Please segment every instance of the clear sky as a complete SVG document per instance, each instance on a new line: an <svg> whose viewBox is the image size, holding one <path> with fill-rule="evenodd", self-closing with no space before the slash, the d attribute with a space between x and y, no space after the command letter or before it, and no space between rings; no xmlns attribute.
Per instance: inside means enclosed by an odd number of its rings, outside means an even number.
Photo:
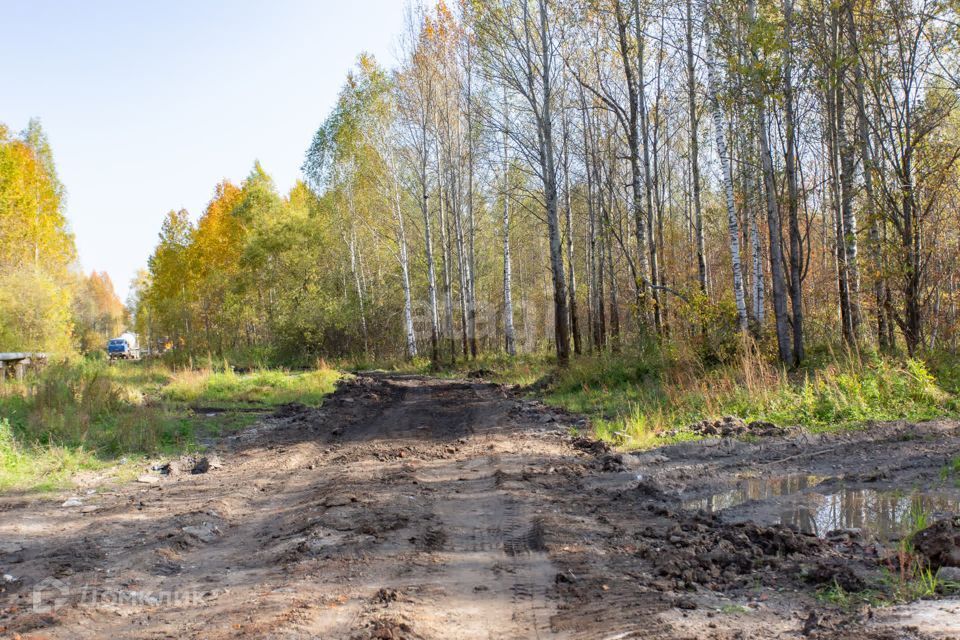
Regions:
<svg viewBox="0 0 960 640"><path fill-rule="evenodd" d="M333 104L347 72L361 51L371 51L381 62L393 65L396 37L403 27L404 0L167 0L163 2L87 0L0 0L0 58L3 68L0 84L0 121L19 132L31 117L39 117L50 139L61 180L67 189L67 214L74 232L83 270L107 270L124 300L130 281L154 248L162 219L169 209L187 208L195 220L210 199L216 182L226 178L239 183L258 158L283 193L294 184L311 137Z"/></svg>

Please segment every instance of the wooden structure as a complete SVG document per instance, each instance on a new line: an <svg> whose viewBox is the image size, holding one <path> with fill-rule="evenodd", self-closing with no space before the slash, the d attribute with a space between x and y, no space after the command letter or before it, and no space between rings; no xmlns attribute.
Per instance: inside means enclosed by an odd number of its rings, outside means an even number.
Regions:
<svg viewBox="0 0 960 640"><path fill-rule="evenodd" d="M0 385L4 382L8 374L8 369L12 370L14 376L19 382L23 379L28 368L32 366L39 366L46 362L47 355L44 353L15 352L5 353L0 352Z"/></svg>

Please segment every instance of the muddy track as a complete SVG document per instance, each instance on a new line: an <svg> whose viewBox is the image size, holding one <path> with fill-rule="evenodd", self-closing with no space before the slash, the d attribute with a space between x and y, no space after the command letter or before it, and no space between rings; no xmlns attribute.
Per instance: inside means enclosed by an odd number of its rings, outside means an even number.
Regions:
<svg viewBox="0 0 960 640"><path fill-rule="evenodd" d="M66 496L6 496L0 500L0 569L15 579L0 587L0 634L29 638L320 638L324 639L569 638L947 638L960 611L953 600L882 610L836 608L819 601L810 575L869 581L882 574L882 555L872 546L828 541L775 524L780 506L775 499L749 502L717 515L682 508L685 500L699 498L741 481L745 471L767 477L801 471L838 477L837 468L857 482L934 482L941 458L960 452L957 424L893 425L831 441L773 437L762 442L716 441L667 448L638 456L613 456L596 443L572 437L570 428L586 422L516 395L511 389L485 383L367 374L343 383L321 409L290 405L216 446L223 465L202 474L181 473L80 496L82 506L61 507Z"/></svg>

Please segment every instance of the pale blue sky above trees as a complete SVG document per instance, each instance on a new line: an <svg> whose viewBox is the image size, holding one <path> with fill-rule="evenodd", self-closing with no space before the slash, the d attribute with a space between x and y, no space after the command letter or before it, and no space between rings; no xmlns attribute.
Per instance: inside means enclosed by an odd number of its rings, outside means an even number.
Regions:
<svg viewBox="0 0 960 640"><path fill-rule="evenodd" d="M358 53L368 50L384 63L392 63L394 46L406 3L402 0L181 0L158 3L111 1L0 0L3 29L0 48L4 79L0 85L0 120L16 132L24 128L31 117L40 118L52 145L59 175L67 190L67 214L73 228L83 270L108 270L122 298L155 244L163 216L170 209L187 208L195 220L210 199L216 183L225 178L240 183L258 158L283 193L300 177L300 167L314 131L324 119Z"/></svg>

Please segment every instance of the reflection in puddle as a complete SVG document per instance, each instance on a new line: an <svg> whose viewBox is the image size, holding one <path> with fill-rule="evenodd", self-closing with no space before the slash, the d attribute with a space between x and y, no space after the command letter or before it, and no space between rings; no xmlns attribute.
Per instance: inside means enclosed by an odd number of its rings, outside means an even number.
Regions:
<svg viewBox="0 0 960 640"><path fill-rule="evenodd" d="M764 500L799 492L815 486L827 478L826 476L818 476L803 474L793 474L785 476L772 478L749 478L741 480L738 484L737 488L721 492L702 498L684 501L683 508L693 510L703 510L709 512L715 512L730 508L751 500Z"/></svg>
<svg viewBox="0 0 960 640"><path fill-rule="evenodd" d="M909 530L911 522L918 513L926 514L928 520L939 515L957 513L960 509L960 496L929 493L838 488L830 493L809 491L828 478L824 476L797 474L774 478L752 478L741 480L736 488L701 498L683 501L683 509L716 512L731 508L749 501L774 501L771 516L781 523L821 537L836 529L860 529L868 536L884 541L898 538Z"/></svg>
<svg viewBox="0 0 960 640"><path fill-rule="evenodd" d="M880 540L896 539L908 532L916 514L927 514L928 520L937 514L956 513L960 507L960 498L922 493L905 494L901 492L885 492L866 489L842 489L835 493L829 494L808 493L795 504L785 506L780 516L781 523L791 525L807 533L824 536L832 530L854 528L860 529Z"/></svg>

